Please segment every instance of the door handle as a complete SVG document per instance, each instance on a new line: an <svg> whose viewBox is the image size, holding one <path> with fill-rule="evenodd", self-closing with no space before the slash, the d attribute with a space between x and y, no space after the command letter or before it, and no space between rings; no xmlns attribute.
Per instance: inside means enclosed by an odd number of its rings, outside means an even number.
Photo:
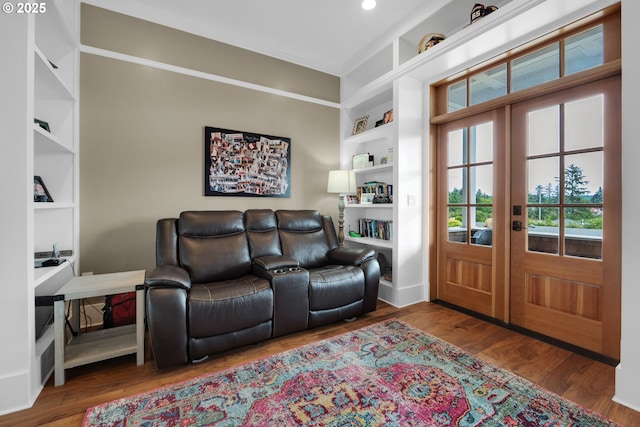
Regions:
<svg viewBox="0 0 640 427"><path fill-rule="evenodd" d="M522 231L523 227L522 226L522 221L513 221L512 224L512 230L515 231Z"/></svg>

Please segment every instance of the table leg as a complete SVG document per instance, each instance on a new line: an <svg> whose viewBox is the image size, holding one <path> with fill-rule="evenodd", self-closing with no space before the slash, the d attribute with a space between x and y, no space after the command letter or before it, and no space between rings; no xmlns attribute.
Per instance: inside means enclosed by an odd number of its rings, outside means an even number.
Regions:
<svg viewBox="0 0 640 427"><path fill-rule="evenodd" d="M65 381L64 362L65 357L64 353L65 347L65 301L62 299L54 301L54 353L55 363L54 368L55 372L54 377L55 386L63 385Z"/></svg>
<svg viewBox="0 0 640 427"><path fill-rule="evenodd" d="M145 321L145 294L144 285L136 286L136 335L137 353L136 357L137 365L144 365L144 343Z"/></svg>

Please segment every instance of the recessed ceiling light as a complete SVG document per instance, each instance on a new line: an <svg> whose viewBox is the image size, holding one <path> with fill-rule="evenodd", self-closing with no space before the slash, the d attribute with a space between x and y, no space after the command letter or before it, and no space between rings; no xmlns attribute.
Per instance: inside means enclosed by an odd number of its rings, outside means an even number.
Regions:
<svg viewBox="0 0 640 427"><path fill-rule="evenodd" d="M364 0L362 3L362 8L365 10L372 10L376 5L376 1L374 0Z"/></svg>

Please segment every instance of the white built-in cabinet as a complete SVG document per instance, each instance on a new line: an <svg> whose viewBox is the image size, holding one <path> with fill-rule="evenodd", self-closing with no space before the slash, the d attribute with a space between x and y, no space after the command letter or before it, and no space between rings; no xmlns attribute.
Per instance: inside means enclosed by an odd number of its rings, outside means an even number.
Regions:
<svg viewBox="0 0 640 427"><path fill-rule="evenodd" d="M48 0L40 3L11 4L15 7L10 13L3 13L0 29L0 52L3 58L0 84L2 88L0 131L2 135L2 157L0 161L2 208L0 231L3 241L0 251L2 297L0 301L0 323L2 327L3 350L0 354L0 414L31 406L53 371L53 327L48 327L38 340L35 333L35 296L53 295L73 274L78 255L79 205L78 163L79 107L79 2L75 0ZM56 267L34 268L35 254L50 252L56 242L68 261ZM34 202L34 176L40 176L54 202ZM36 118L49 124L49 131L35 123Z"/></svg>

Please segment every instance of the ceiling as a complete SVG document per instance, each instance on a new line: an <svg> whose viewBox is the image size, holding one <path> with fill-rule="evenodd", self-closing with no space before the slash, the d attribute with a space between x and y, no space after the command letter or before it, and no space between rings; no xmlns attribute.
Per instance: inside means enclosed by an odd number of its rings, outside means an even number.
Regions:
<svg viewBox="0 0 640 427"><path fill-rule="evenodd" d="M450 0L377 0L377 7L369 12L361 8L361 0L180 0L83 0L83 2L175 28L329 73L340 76L354 66L363 53L389 41L391 34L405 23L419 17L425 17Z"/></svg>

